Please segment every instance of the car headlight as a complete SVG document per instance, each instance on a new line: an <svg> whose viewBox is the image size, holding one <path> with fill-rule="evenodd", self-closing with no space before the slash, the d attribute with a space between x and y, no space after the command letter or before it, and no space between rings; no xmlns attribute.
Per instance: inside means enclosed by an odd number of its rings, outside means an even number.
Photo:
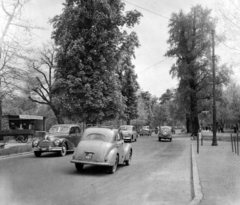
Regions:
<svg viewBox="0 0 240 205"><path fill-rule="evenodd" d="M33 147L37 147L39 142L38 140L34 140L32 143Z"/></svg>
<svg viewBox="0 0 240 205"><path fill-rule="evenodd" d="M60 142L60 140L55 140L54 143L56 146L59 146Z"/></svg>

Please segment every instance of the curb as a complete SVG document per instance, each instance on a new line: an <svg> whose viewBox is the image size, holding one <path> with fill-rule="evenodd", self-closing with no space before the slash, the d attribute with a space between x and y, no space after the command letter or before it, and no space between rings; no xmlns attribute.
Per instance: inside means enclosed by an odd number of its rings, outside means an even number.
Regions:
<svg viewBox="0 0 240 205"><path fill-rule="evenodd" d="M20 153L7 155L0 156L0 160L2 160L10 158L19 157L29 155L34 153L32 152L22 152L24 153Z"/></svg>
<svg viewBox="0 0 240 205"><path fill-rule="evenodd" d="M202 199L203 197L202 190L201 192L200 180L198 171L196 158L195 153L193 148L193 144L191 144L191 159L192 157L191 163L192 167L191 172L192 170L193 184L193 188L194 196L193 200L189 203L187 204L190 205L198 205Z"/></svg>

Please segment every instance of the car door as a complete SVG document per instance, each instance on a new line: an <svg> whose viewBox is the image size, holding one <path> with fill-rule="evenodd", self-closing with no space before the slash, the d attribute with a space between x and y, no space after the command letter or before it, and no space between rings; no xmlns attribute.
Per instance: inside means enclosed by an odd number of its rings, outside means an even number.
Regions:
<svg viewBox="0 0 240 205"><path fill-rule="evenodd" d="M116 135L117 146L119 155L119 162L122 163L124 159L124 142L122 134L118 133Z"/></svg>
<svg viewBox="0 0 240 205"><path fill-rule="evenodd" d="M72 142L74 146L75 148L78 144L81 138L81 129L77 126L75 126L71 128L70 133L71 142Z"/></svg>
<svg viewBox="0 0 240 205"><path fill-rule="evenodd" d="M137 135L136 128L134 125L132 129L133 129L132 133L133 132L134 139L135 141L137 139Z"/></svg>

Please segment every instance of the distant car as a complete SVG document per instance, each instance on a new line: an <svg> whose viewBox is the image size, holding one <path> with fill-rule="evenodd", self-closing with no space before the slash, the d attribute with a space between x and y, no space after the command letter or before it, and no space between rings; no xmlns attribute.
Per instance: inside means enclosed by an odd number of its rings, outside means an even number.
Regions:
<svg viewBox="0 0 240 205"><path fill-rule="evenodd" d="M98 127L88 128L84 131L82 138L77 147L74 153L72 158L71 163L74 163L77 170L81 171L86 164L101 166L105 166L110 173L114 173L117 169L118 164L124 164L129 165L132 158L132 152L133 154L132 148L130 143L124 143L123 137L119 130L115 129L106 128Z"/></svg>
<svg viewBox="0 0 240 205"><path fill-rule="evenodd" d="M170 139L168 140L172 141L172 128L169 126L161 126L159 131L158 136L159 141L161 141L161 139Z"/></svg>
<svg viewBox="0 0 240 205"><path fill-rule="evenodd" d="M69 151L74 151L74 149L78 144L80 140L82 135L80 126L76 124L56 124L58 125L53 125L43 138L45 139L38 140L34 140L32 143L33 150L36 157L40 157L43 152L55 152L59 153L60 156L65 156L68 150Z"/></svg>
<svg viewBox="0 0 240 205"><path fill-rule="evenodd" d="M123 136L124 141L128 141L132 142L133 141L137 141L138 135L137 131L135 126L131 125L121 125L119 128L119 129Z"/></svg>
<svg viewBox="0 0 240 205"><path fill-rule="evenodd" d="M152 133L152 129L151 131L150 126L143 126L141 130L140 131L140 135L149 135L149 137Z"/></svg>

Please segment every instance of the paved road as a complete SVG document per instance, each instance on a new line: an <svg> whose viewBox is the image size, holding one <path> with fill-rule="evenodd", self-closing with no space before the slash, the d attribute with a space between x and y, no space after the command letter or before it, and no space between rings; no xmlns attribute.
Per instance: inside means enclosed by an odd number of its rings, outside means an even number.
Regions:
<svg viewBox="0 0 240 205"><path fill-rule="evenodd" d="M129 166L120 166L115 174L108 174L104 168L91 166L85 166L83 173L78 173L70 162L72 154L63 157L59 157L52 153L44 153L41 158L36 158L33 154L26 156L0 160L0 198L1 204L8 205L38 205L42 204L51 205L64 205L68 204L75 205L123 205L177 205L186 204L192 200L190 162L190 142L189 138L179 137L175 137L172 142L164 141L158 142L156 135L144 136L139 137L137 142L132 143L134 153L133 154L132 164Z"/></svg>

